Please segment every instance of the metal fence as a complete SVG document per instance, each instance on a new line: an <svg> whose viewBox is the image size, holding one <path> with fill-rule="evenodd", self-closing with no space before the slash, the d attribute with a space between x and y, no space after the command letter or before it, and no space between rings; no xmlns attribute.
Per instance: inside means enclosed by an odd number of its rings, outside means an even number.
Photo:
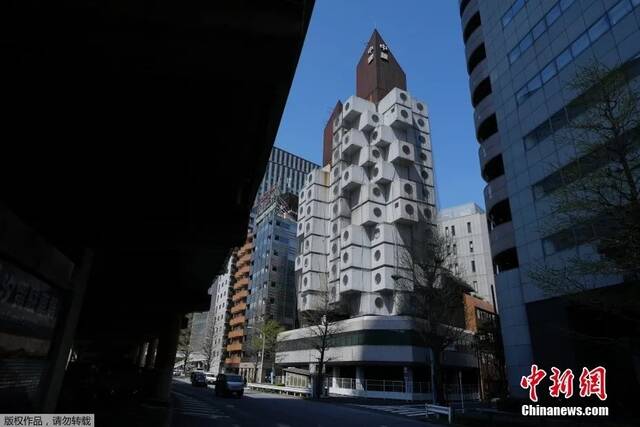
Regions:
<svg viewBox="0 0 640 427"><path fill-rule="evenodd" d="M410 392L415 393L427 393L431 392L430 383L424 382L408 382L396 380L386 380L366 379L359 381L353 378L325 377L325 387L334 387L345 389L357 389L357 388L368 391L393 392L404 393ZM358 387L358 383L360 383L361 387Z"/></svg>

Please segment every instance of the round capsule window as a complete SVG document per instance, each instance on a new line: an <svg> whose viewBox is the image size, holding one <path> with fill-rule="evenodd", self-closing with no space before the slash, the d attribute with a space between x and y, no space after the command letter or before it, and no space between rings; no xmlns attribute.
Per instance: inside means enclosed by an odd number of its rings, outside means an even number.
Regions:
<svg viewBox="0 0 640 427"><path fill-rule="evenodd" d="M406 205L405 208L405 212L409 215L413 215L415 211L412 205Z"/></svg>
<svg viewBox="0 0 640 427"><path fill-rule="evenodd" d="M345 263L347 263L349 259L349 256L347 252L346 251L343 255L342 260Z"/></svg>
<svg viewBox="0 0 640 427"><path fill-rule="evenodd" d="M312 194L311 190L310 189L307 193L307 198L310 199Z"/></svg>
<svg viewBox="0 0 640 427"><path fill-rule="evenodd" d="M377 149L373 149L372 152L372 156L377 159L378 158L380 157L380 153Z"/></svg>
<svg viewBox="0 0 640 427"><path fill-rule="evenodd" d="M374 113L371 117L371 118L374 123L378 123L379 121L379 116L375 114Z"/></svg>
<svg viewBox="0 0 640 427"><path fill-rule="evenodd" d="M335 117L337 118L334 120L334 126L336 126L337 127L339 123L339 117Z"/></svg>
<svg viewBox="0 0 640 427"><path fill-rule="evenodd" d="M348 275L344 275L342 281L344 285L348 285L349 281Z"/></svg>
<svg viewBox="0 0 640 427"><path fill-rule="evenodd" d="M417 103L417 105L416 105L418 110L421 111L425 110L424 109L424 107L422 103Z"/></svg>
<svg viewBox="0 0 640 427"><path fill-rule="evenodd" d="M337 224L333 224L332 229L332 231L334 234L337 233L338 229Z"/></svg>
<svg viewBox="0 0 640 427"><path fill-rule="evenodd" d="M304 265L306 268L309 264L309 260L307 257L304 261Z"/></svg>
<svg viewBox="0 0 640 427"><path fill-rule="evenodd" d="M380 273L376 273L374 277L375 282L376 284L380 284L381 282L381 275Z"/></svg>
<svg viewBox="0 0 640 427"><path fill-rule="evenodd" d="M309 232L310 230L310 225L308 222L306 225L306 231Z"/></svg>
<svg viewBox="0 0 640 427"><path fill-rule="evenodd" d="M381 191L378 187L374 187L372 191L374 195L374 196L379 197L381 196Z"/></svg>
<svg viewBox="0 0 640 427"><path fill-rule="evenodd" d="M304 286L307 286L308 284L308 278L306 277L305 276L303 280Z"/></svg>
<svg viewBox="0 0 640 427"><path fill-rule="evenodd" d="M401 110L401 116L406 119L407 117L408 119L408 112L405 110Z"/></svg>
<svg viewBox="0 0 640 427"><path fill-rule="evenodd" d="M374 230L374 231L373 235L374 239L378 239L380 236L381 232L379 227L376 227Z"/></svg>
<svg viewBox="0 0 640 427"><path fill-rule="evenodd" d="M375 208L374 208L373 212L376 217L380 217L382 213L381 209L377 207Z"/></svg>
<svg viewBox="0 0 640 427"><path fill-rule="evenodd" d="M424 214L426 218L431 218L431 211L427 208L424 209Z"/></svg>
<svg viewBox="0 0 640 427"><path fill-rule="evenodd" d="M345 145L349 143L350 137L349 139L349 135L347 135L344 137L344 141Z"/></svg>
<svg viewBox="0 0 640 427"><path fill-rule="evenodd" d="M377 166L373 168L373 174L374 176L378 176L380 172L379 168Z"/></svg>
<svg viewBox="0 0 640 427"><path fill-rule="evenodd" d="M311 212L311 206L308 206L307 209L307 214L310 214Z"/></svg>
<svg viewBox="0 0 640 427"><path fill-rule="evenodd" d="M375 304L378 309L381 309L383 307L384 303L382 298L378 297L375 300Z"/></svg>
<svg viewBox="0 0 640 427"><path fill-rule="evenodd" d="M343 234L343 240L348 240L350 235L348 230L345 230Z"/></svg>
<svg viewBox="0 0 640 427"><path fill-rule="evenodd" d="M426 153L422 152L420 154L420 158L422 161L426 161L427 160L427 156Z"/></svg>
<svg viewBox="0 0 640 427"><path fill-rule="evenodd" d="M418 139L420 143L425 143L426 141L426 139L424 135L420 135L419 134Z"/></svg>
<svg viewBox="0 0 640 427"><path fill-rule="evenodd" d="M373 131L375 132L372 132L371 136L372 140L374 140L375 141L378 137L378 131Z"/></svg>
<svg viewBox="0 0 640 427"><path fill-rule="evenodd" d="M337 272L337 266L335 263L332 267L331 272L332 270L332 272L334 276Z"/></svg>
<svg viewBox="0 0 640 427"><path fill-rule="evenodd" d="M404 93L400 93L400 98L402 101L406 101L407 99L407 95Z"/></svg>
<svg viewBox="0 0 640 427"><path fill-rule="evenodd" d="M345 181L349 179L350 175L348 171L347 170L344 174L344 179Z"/></svg>
<svg viewBox="0 0 640 427"><path fill-rule="evenodd" d="M338 204L336 204L338 203L334 204L332 209L334 214L337 214L338 212Z"/></svg>
<svg viewBox="0 0 640 427"><path fill-rule="evenodd" d="M340 171L338 167L337 166L334 170L334 177L338 178L337 177L339 176Z"/></svg>
<svg viewBox="0 0 640 427"><path fill-rule="evenodd" d="M405 183L404 186L404 190L406 194L411 195L413 192L413 188L409 183Z"/></svg>
<svg viewBox="0 0 640 427"><path fill-rule="evenodd" d="M332 252L334 255L337 251L337 245L334 243L332 246Z"/></svg>
<svg viewBox="0 0 640 427"><path fill-rule="evenodd" d="M411 151L408 145L403 145L402 148L402 150L405 155L409 155L411 152Z"/></svg>
<svg viewBox="0 0 640 427"><path fill-rule="evenodd" d="M333 189L333 194L336 195L337 195L339 190L337 184Z"/></svg>
<svg viewBox="0 0 640 427"><path fill-rule="evenodd" d="M350 104L348 101L345 105L345 110L349 110L350 108Z"/></svg>
<svg viewBox="0 0 640 427"><path fill-rule="evenodd" d="M425 180L429 178L429 174L426 170L422 170L421 173L421 177Z"/></svg>
<svg viewBox="0 0 640 427"><path fill-rule="evenodd" d="M425 125L425 123L423 119L418 119L418 124L420 127L424 127Z"/></svg>
<svg viewBox="0 0 640 427"><path fill-rule="evenodd" d="M381 253L380 250L376 250L374 254L374 257L375 261L379 261L381 257Z"/></svg>

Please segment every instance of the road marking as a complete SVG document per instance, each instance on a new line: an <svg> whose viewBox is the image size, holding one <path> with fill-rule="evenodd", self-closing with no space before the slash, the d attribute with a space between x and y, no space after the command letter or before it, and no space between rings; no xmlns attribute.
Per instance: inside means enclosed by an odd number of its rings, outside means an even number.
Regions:
<svg viewBox="0 0 640 427"><path fill-rule="evenodd" d="M212 419L225 418L229 418L229 416L225 414L218 409L202 401L187 394L176 391L172 391L178 402L177 406L174 410L178 415L189 416Z"/></svg>
<svg viewBox="0 0 640 427"><path fill-rule="evenodd" d="M352 405L354 406L386 412L404 416L411 417L426 416L425 405L413 405L409 404L407 405Z"/></svg>

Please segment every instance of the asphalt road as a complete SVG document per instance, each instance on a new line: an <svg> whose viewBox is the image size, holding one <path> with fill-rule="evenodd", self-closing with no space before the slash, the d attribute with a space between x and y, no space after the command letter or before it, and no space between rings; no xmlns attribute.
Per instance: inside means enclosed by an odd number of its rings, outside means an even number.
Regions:
<svg viewBox="0 0 640 427"><path fill-rule="evenodd" d="M405 417L359 408L346 404L317 402L289 396L245 390L243 398L231 397L216 397L212 386L205 388L195 387L181 381L174 381L172 392L173 406L172 427L203 426L212 427L216 426L235 427L311 427L342 427L365 426L372 427L429 426L425 422Z"/></svg>

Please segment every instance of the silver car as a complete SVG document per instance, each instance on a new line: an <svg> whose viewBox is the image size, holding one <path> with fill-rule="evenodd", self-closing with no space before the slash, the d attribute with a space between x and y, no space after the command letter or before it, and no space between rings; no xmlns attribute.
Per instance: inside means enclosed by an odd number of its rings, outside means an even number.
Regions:
<svg viewBox="0 0 640 427"><path fill-rule="evenodd" d="M215 392L216 396L228 396L235 393L238 397L242 397L245 385L245 381L243 377L239 375L235 374L218 374L215 385Z"/></svg>

